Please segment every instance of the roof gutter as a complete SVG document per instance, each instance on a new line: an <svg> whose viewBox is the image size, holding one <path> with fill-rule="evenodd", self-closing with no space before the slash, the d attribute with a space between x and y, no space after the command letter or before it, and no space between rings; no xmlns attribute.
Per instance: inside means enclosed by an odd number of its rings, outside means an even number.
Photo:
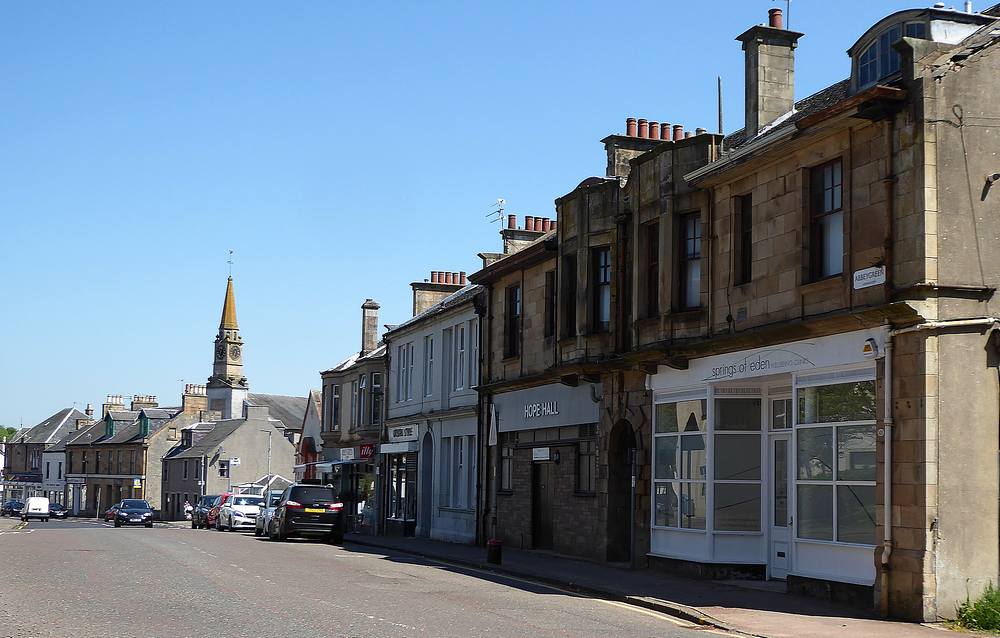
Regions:
<svg viewBox="0 0 1000 638"><path fill-rule="evenodd" d="M790 138L797 132L797 127L789 126L770 135L763 136L752 142L741 147L735 151L726 155L720 160L705 165L683 176L685 181L693 185L712 174L722 171L747 156L755 154L760 149L780 141L784 141Z"/></svg>

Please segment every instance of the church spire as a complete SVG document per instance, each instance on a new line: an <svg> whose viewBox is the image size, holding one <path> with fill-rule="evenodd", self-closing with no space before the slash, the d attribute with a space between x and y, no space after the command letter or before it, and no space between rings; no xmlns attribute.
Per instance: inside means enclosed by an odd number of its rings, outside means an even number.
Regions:
<svg viewBox="0 0 1000 638"><path fill-rule="evenodd" d="M238 330L235 303L233 280L231 276L228 279L224 303L220 325L220 329Z"/></svg>

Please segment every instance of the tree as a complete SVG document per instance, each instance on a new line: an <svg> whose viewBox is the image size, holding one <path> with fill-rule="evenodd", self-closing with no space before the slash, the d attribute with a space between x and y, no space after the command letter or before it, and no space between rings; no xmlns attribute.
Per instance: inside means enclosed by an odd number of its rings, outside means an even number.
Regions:
<svg viewBox="0 0 1000 638"><path fill-rule="evenodd" d="M0 426L0 441L7 441L12 438L17 431L17 428L4 426Z"/></svg>

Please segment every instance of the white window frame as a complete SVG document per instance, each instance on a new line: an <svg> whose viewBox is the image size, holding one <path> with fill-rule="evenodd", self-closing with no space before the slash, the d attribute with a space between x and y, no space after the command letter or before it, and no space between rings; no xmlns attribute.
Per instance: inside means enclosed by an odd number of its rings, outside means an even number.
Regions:
<svg viewBox="0 0 1000 638"><path fill-rule="evenodd" d="M414 366L414 342L409 342L406 347L408 352L407 357L407 361L408 365L406 377L407 386L406 391L406 400L413 400L413 388L412 386Z"/></svg>
<svg viewBox="0 0 1000 638"><path fill-rule="evenodd" d="M838 541L838 519L837 490L838 486L856 486L877 487L877 470L875 480L868 481L852 480L842 480L838 479L837 446L838 427L865 426L874 428L876 441L878 436L877 413L875 419L855 421L815 423L799 423L798 404L800 389L866 381L877 381L875 368L871 365L862 368L852 367L834 369L818 374L802 374L794 376L792 410L794 435L791 441L792 465L792 487L789 502L789 509L794 518L793 540L797 543L821 545L829 545L868 548L875 548L875 544ZM832 540L799 537L798 492L799 485L831 486L832 492L832 506L833 510L831 536ZM832 434L833 479L827 480L800 479L798 475L798 440L801 430L831 428ZM878 398L876 389L875 401L877 410ZM879 526L876 522L876 533Z"/></svg>
<svg viewBox="0 0 1000 638"><path fill-rule="evenodd" d="M469 368L469 387L474 388L478 386L480 381L479 372L479 323L478 319L474 319L469 322L470 328L471 351L472 353Z"/></svg>
<svg viewBox="0 0 1000 638"><path fill-rule="evenodd" d="M433 379L434 369L434 335L426 335L424 338L424 361L423 380L424 396L429 397L433 395L434 387Z"/></svg>
<svg viewBox="0 0 1000 638"><path fill-rule="evenodd" d="M453 391L459 391L464 389L465 383L466 333L466 327L464 323L455 326L453 330L453 347L454 351L453 364Z"/></svg>

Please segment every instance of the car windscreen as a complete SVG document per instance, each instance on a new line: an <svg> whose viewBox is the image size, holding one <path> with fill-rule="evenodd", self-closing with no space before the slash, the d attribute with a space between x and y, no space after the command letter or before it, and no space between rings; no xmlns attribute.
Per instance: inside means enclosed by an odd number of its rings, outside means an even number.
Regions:
<svg viewBox="0 0 1000 638"><path fill-rule="evenodd" d="M334 502L338 500L335 490L332 488L316 486L300 486L292 488L289 499L305 505Z"/></svg>
<svg viewBox="0 0 1000 638"><path fill-rule="evenodd" d="M215 501L218 497L216 494L211 496L206 496L202 497L200 504L203 506L210 507Z"/></svg>
<svg viewBox="0 0 1000 638"><path fill-rule="evenodd" d="M134 499L126 499L120 504L120 508L131 509L150 509L149 505L146 501L142 500Z"/></svg>
<svg viewBox="0 0 1000 638"><path fill-rule="evenodd" d="M254 505L259 506L263 505L263 498L258 496L234 496L231 502L235 506L252 506Z"/></svg>

